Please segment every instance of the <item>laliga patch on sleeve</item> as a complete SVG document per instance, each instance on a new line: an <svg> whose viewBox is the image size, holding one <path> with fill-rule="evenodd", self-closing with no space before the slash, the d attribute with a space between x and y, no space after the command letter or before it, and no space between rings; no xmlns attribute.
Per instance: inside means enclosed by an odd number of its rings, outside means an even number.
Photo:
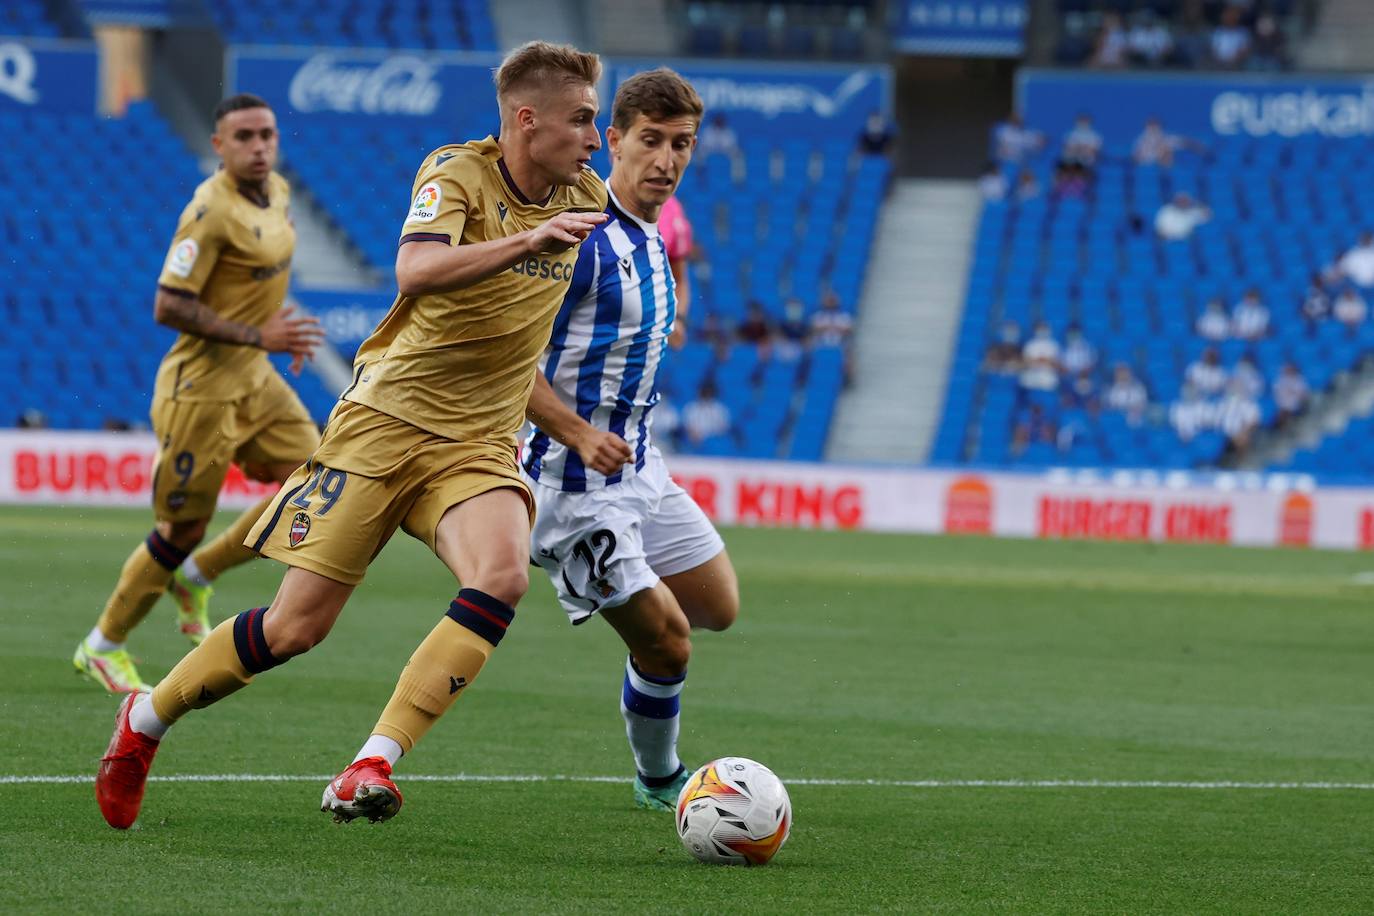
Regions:
<svg viewBox="0 0 1374 916"><path fill-rule="evenodd" d="M437 217L439 205L442 199L442 192L438 183L430 183L423 186L416 195L406 222L431 222Z"/></svg>
<svg viewBox="0 0 1374 916"><path fill-rule="evenodd" d="M196 241L188 238L177 244L173 249L170 255L166 266L169 273L182 278L188 278L198 257L199 250Z"/></svg>

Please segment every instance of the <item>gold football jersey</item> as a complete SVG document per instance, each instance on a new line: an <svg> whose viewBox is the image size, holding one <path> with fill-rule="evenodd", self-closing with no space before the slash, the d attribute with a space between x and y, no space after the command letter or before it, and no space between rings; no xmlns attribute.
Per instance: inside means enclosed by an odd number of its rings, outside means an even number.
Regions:
<svg viewBox="0 0 1374 916"><path fill-rule="evenodd" d="M353 385L342 396L434 434L457 441L511 441L522 423L538 359L549 341L552 323L572 282L577 246L562 253L534 255L471 286L448 293L398 297L384 319L357 352ZM605 185L595 173L586 169L577 185L555 187L546 201L528 201L509 177L495 138L442 147L426 157L413 184L411 209L402 229L401 241L440 241L452 246L496 240L537 227L559 213L571 210L601 212L608 201Z"/></svg>
<svg viewBox="0 0 1374 916"><path fill-rule="evenodd" d="M259 327L284 305L296 234L288 216L290 189L286 180L274 171L268 178L268 201L263 205L240 190L235 179L223 168L200 184L182 214L158 284L171 292L195 296L224 318ZM235 401L261 387L263 375L273 371L265 351L255 347L214 341L182 333L164 357L157 376L156 395L180 400Z"/></svg>

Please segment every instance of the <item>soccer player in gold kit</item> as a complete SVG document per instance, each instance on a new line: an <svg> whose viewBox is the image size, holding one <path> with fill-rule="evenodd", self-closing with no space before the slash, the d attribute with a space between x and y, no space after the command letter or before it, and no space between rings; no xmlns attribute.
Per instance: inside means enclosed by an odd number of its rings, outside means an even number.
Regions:
<svg viewBox="0 0 1374 916"><path fill-rule="evenodd" d="M126 698L96 780L96 796L107 823L125 829L136 819L153 755L167 729L189 711L207 706L324 639L371 561L398 527L427 544L463 586L400 675L395 691L357 757L324 791L323 808L340 820L389 818L402 804L390 770L473 681L513 620L514 606L527 590L532 497L518 467L516 441L541 355L572 275L580 242L605 219L606 186L587 166L600 141L595 123L600 59L568 47L533 41L509 54L495 75L501 123L500 137L443 147L426 157L417 174L397 256L398 298L357 356L353 385L344 392L310 461L288 481L247 537L251 547L290 566L272 603L222 623L160 682L151 695Z"/></svg>
<svg viewBox="0 0 1374 916"><path fill-rule="evenodd" d="M283 308L296 236L288 215L290 188L274 169L279 144L274 113L261 98L244 94L227 99L216 108L213 144L223 166L198 187L181 215L158 285L154 306L155 320L181 332L159 367L150 415L159 443L152 499L157 526L129 557L94 630L79 644L73 659L76 669L112 692L147 691L125 647L126 639L166 590L178 600L180 629L197 645L207 636L209 583L221 573L256 556L242 542L268 501L252 508L188 559L204 536L230 463L237 462L251 478L281 483L315 451L319 432L296 394L266 359L267 351L292 353L296 372L323 336L316 321Z"/></svg>

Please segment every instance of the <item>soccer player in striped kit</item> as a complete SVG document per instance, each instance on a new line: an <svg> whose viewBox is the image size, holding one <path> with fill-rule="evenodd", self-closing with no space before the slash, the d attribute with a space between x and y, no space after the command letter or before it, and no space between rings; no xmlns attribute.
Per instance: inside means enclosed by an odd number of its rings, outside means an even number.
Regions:
<svg viewBox="0 0 1374 916"><path fill-rule="evenodd" d="M633 796L640 807L670 811L688 774L677 754L679 695L686 680L691 628L726 629L739 613L737 577L718 533L695 502L671 478L650 436L651 410L658 399L656 377L676 317L674 281L657 221L691 159L704 108L699 96L680 75L663 68L631 76L616 92L607 138L612 160L606 221L583 244L526 413L535 426L522 462L538 507L530 555L548 574L573 625L601 615L628 646L620 703L637 769Z"/></svg>

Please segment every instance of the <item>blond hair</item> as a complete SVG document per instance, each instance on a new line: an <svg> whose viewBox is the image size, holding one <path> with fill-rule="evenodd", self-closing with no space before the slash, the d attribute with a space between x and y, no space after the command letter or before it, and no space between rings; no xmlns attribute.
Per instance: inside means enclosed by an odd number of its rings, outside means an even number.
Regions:
<svg viewBox="0 0 1374 916"><path fill-rule="evenodd" d="M569 45L559 45L541 41L531 41L515 49L503 61L494 76L498 100L505 101L513 93L523 89L543 89L555 83L564 84L568 83L594 85L600 80L602 69L599 55L581 51Z"/></svg>
<svg viewBox="0 0 1374 916"><path fill-rule="evenodd" d="M666 67L634 74L617 88L612 107L612 124L621 131L628 129L640 114L659 121L686 116L695 118L699 127L704 111L704 103L693 87L678 73Z"/></svg>

